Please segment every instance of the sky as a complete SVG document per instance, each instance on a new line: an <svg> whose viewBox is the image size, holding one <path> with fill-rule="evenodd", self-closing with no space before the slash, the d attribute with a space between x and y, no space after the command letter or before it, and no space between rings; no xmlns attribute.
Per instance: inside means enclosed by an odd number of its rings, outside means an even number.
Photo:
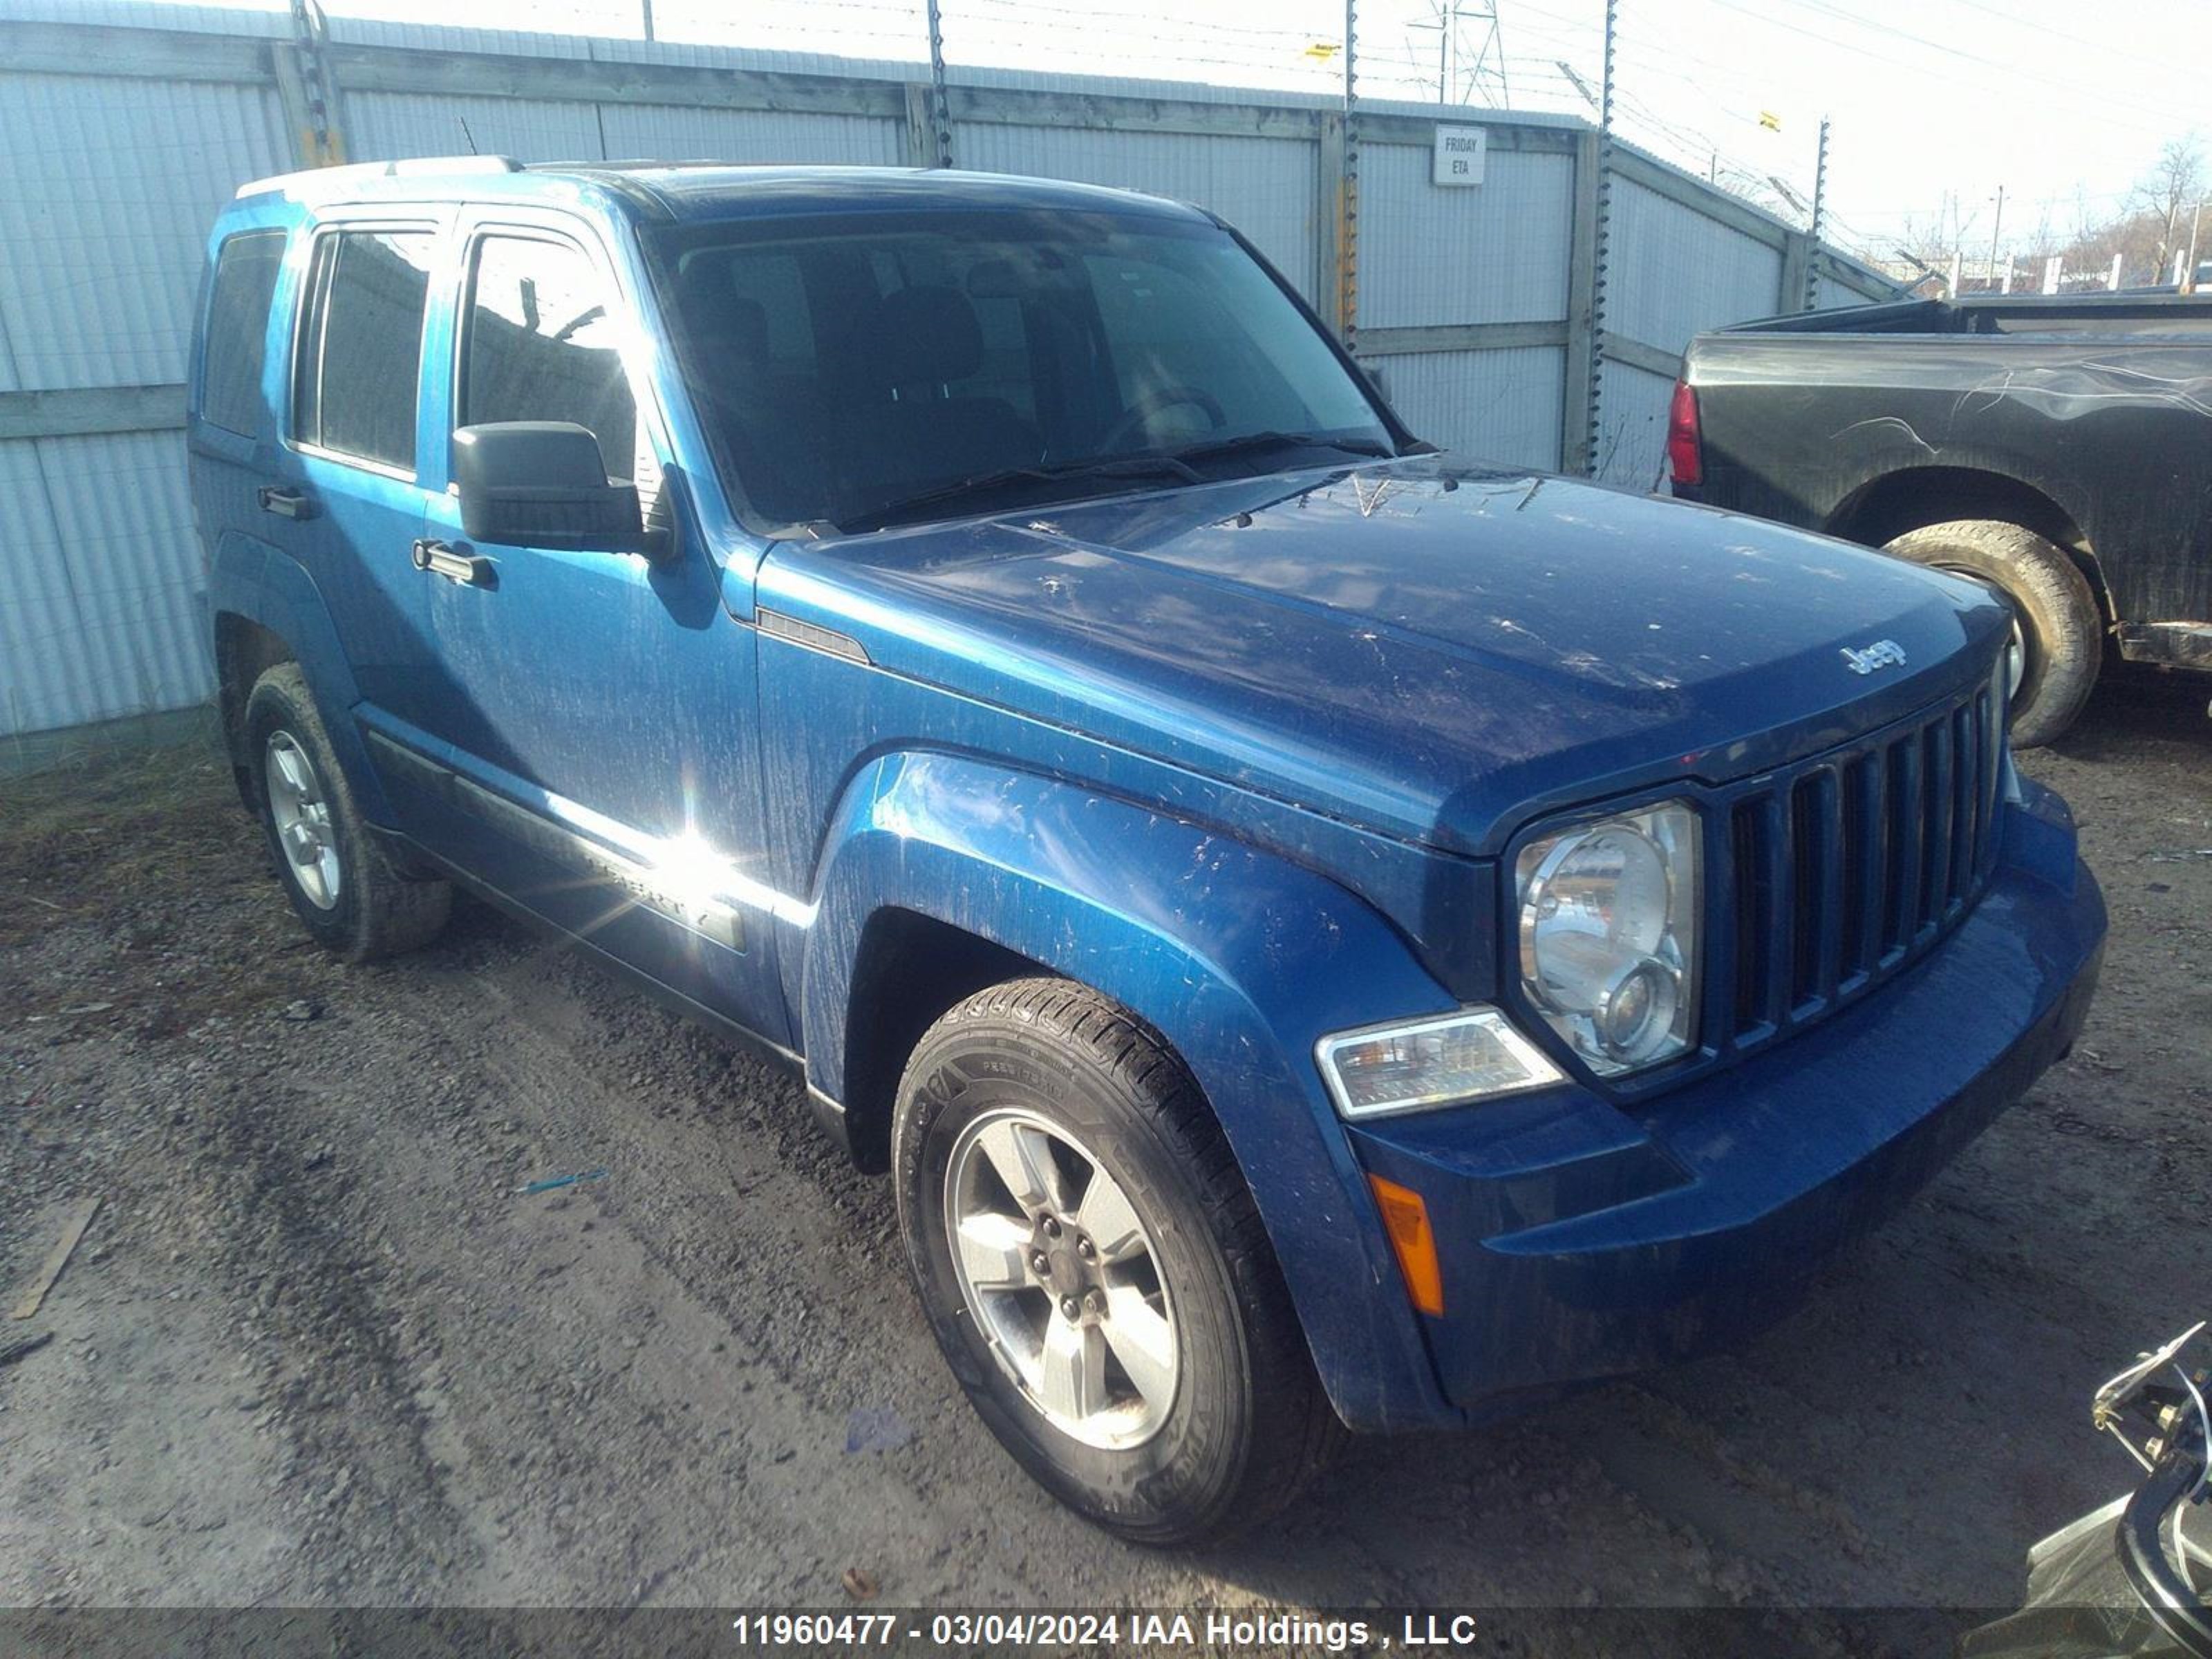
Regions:
<svg viewBox="0 0 2212 1659"><path fill-rule="evenodd" d="M1829 204L1844 236L1882 252L1909 222L1936 222L1951 194L1984 258L1993 230L2027 238L2044 222L2063 237L2085 214L2093 221L2116 214L2166 140L2212 131L2212 0L1622 0L1618 77L1626 136L1648 143L1700 133L1723 152L1779 170L1802 189L1814 170L1820 117L1832 118ZM1510 63L1594 40L1589 0L1498 0ZM1779 133L1759 128L1760 111L1781 117ZM2003 226L1996 223L1995 195L2006 191Z"/></svg>
<svg viewBox="0 0 2212 1659"><path fill-rule="evenodd" d="M1993 233L2022 248L2043 228L2059 237L2118 213L2168 139L2212 136L2212 0L1620 0L1616 60L1617 129L1629 140L1779 207L1773 177L1809 202L1822 116L1832 119L1827 205L1838 242L1886 258L1908 225L1956 227L1971 259L1988 258ZM939 0L949 62L1340 93L1344 7L1331 0ZM927 52L921 0L476 0L466 17L479 27L639 35L648 6L659 38L917 62ZM1603 0L1458 0L1456 101L1588 114L1601 76ZM1441 0L1363 0L1358 9L1359 87L1364 96L1437 98ZM324 0L329 12L442 23L457 21L452 0ZM282 9L285 0L242 0L257 9ZM1465 72L1486 51L1482 74Z"/></svg>

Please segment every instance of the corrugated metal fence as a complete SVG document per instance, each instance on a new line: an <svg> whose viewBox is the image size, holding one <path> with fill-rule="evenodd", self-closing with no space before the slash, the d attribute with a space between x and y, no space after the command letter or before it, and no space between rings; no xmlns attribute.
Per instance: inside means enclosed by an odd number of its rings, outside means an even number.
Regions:
<svg viewBox="0 0 2212 1659"><path fill-rule="evenodd" d="M184 487L181 391L204 233L239 181L297 167L313 153L300 52L284 16L134 4L0 0L0 769L15 769L67 746L60 733L199 706L210 692L201 563ZM1658 477L1668 396L1683 346L1698 329L1800 307L1811 274L1824 305L1887 295L1881 280L1739 200L1635 150L1613 147L1601 334L1595 329L1598 134L1574 119L1453 110L1443 118L1487 129L1487 173L1478 188L1439 188L1430 177L1437 110L1363 103L1352 131L1358 174L1356 319L1359 356L1385 364L1394 399L1417 431L1455 450L1650 485ZM532 160L666 156L904 165L931 158L930 88L924 69L692 46L338 21L320 58L333 94L329 116L355 161L482 150ZM956 76L946 94L956 165L1128 186L1206 204L1237 224L1329 315L1340 293L1338 191L1347 142L1341 107L1311 96L974 72Z"/></svg>

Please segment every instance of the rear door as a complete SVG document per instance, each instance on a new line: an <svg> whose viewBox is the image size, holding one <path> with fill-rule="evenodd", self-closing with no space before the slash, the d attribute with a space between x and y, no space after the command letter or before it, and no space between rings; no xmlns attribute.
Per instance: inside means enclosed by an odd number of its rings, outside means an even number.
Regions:
<svg viewBox="0 0 2212 1659"><path fill-rule="evenodd" d="M438 352L453 374L449 407L434 462L440 482L450 477L451 428L507 421L571 421L594 432L611 479L632 483L670 544L661 557L475 543L463 534L457 501L443 488L428 500L426 537L476 561L473 579L424 576L442 687L429 731L459 770L452 834L467 838L466 863L556 924L706 1008L781 1043L788 1038L769 921L778 900L757 882L763 848L753 635L722 608L720 573L667 470L671 452L652 380L631 365L645 355L636 308L597 228L559 214L505 207L466 212L458 229L450 337Z"/></svg>
<svg viewBox="0 0 2212 1659"><path fill-rule="evenodd" d="M445 231L451 213L380 211L334 215L319 222L301 252L302 287L293 343L284 444L260 501L274 541L300 562L322 596L362 700L356 710L325 710L328 718L420 724L430 691L423 580L413 563L413 543L422 535L427 495L422 479L423 344L433 283L447 257ZM391 796L404 821L412 819L404 790Z"/></svg>
<svg viewBox="0 0 2212 1659"><path fill-rule="evenodd" d="M253 567L269 552L276 523L262 507L259 492L280 476L278 410L282 400L276 379L283 361L287 331L275 313L289 240L288 224L279 212L263 210L262 222L229 229L216 245L196 353L192 397L187 421L192 504L198 527L210 558Z"/></svg>

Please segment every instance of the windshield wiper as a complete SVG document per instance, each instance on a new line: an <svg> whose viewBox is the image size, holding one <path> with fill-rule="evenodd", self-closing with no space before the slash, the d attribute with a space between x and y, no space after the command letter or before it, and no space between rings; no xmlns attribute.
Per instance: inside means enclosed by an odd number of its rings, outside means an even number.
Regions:
<svg viewBox="0 0 2212 1659"><path fill-rule="evenodd" d="M1355 438L1338 439L1311 433L1296 433L1269 429L1187 446L1168 453L1176 459L1188 462L1216 459L1278 449L1306 448L1329 449L1352 455L1378 459L1393 458L1396 453L1390 446L1376 441Z"/></svg>
<svg viewBox="0 0 2212 1659"><path fill-rule="evenodd" d="M1057 483L1082 478L1139 478L1171 477L1187 483L1203 483L1203 476L1177 454L1130 454L1059 465L998 469L941 485L870 508L838 526L848 533L876 529L928 507L974 495L983 495L1012 484L1034 482Z"/></svg>

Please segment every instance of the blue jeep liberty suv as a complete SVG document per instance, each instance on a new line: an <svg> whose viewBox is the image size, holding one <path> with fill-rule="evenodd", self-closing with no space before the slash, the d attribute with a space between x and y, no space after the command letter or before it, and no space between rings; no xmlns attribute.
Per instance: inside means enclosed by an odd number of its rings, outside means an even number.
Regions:
<svg viewBox="0 0 2212 1659"><path fill-rule="evenodd" d="M1342 1433L1447 1426L1735 1338L1785 1310L1824 1256L1903 1200L2070 1045L2094 989L2105 917L2062 803L2014 772L2006 747L2008 615L1984 589L1826 539L1710 510L1440 453L1413 435L1277 272L1206 211L1118 191L961 173L459 160L351 166L247 185L213 230L190 401L190 458L224 721L240 786L307 929L354 961L430 940L458 884L556 931L687 1013L799 1065L814 1115L864 1168L889 1172L922 1312L982 1419L1047 1489L1103 1527L1153 1544L1211 1539L1282 1505Z"/></svg>

